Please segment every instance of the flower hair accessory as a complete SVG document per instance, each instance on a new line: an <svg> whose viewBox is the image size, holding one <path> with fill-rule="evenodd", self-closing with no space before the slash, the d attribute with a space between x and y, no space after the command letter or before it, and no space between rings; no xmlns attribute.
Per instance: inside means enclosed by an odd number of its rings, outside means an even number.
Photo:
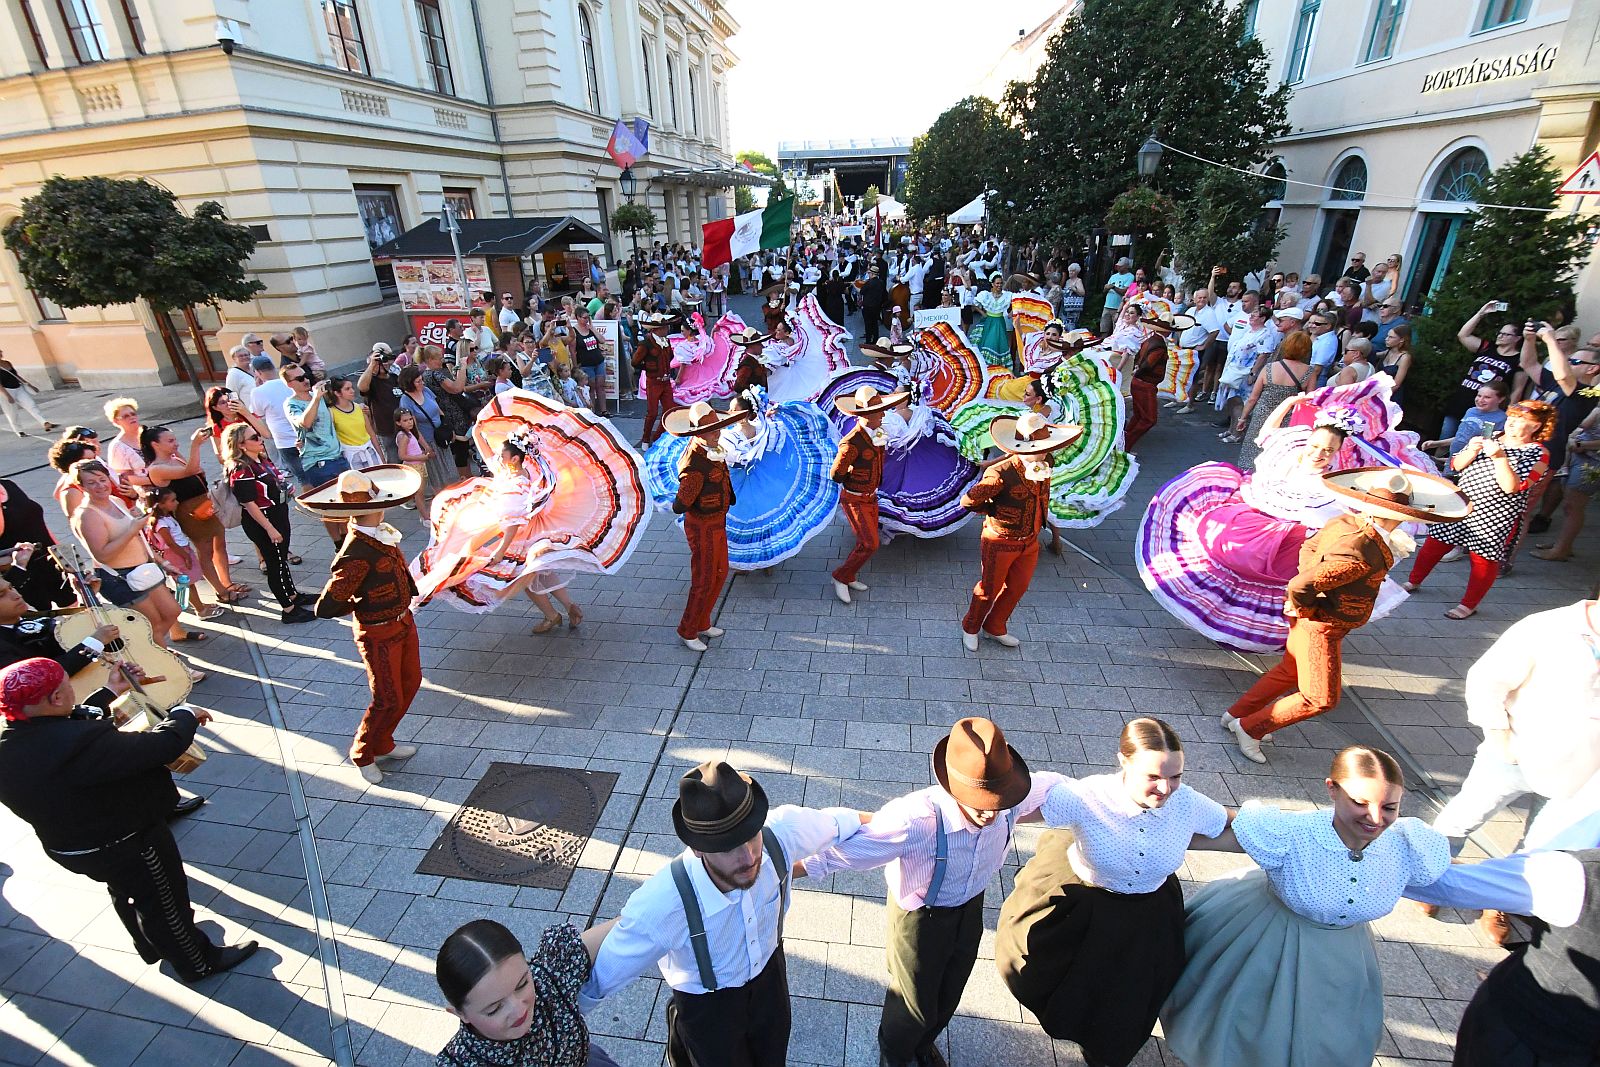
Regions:
<svg viewBox="0 0 1600 1067"><path fill-rule="evenodd" d="M524 456L536 455L539 450L538 437L531 428L524 426L517 429L508 434L506 440Z"/></svg>
<svg viewBox="0 0 1600 1067"><path fill-rule="evenodd" d="M1334 407L1318 412L1313 423L1313 429L1332 428L1353 436L1364 437L1368 430L1368 424L1365 418L1352 408L1346 407Z"/></svg>

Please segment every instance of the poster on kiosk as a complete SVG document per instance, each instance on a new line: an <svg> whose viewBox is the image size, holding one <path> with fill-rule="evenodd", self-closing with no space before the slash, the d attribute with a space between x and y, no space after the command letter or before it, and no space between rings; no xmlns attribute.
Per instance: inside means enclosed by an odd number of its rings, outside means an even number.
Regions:
<svg viewBox="0 0 1600 1067"><path fill-rule="evenodd" d="M485 294L492 294L487 260L482 257L467 257L463 259L468 290L463 293L454 258L396 259L393 264L396 287L411 329L422 344L446 345L446 323L453 318L461 321L463 326L480 324L486 303Z"/></svg>

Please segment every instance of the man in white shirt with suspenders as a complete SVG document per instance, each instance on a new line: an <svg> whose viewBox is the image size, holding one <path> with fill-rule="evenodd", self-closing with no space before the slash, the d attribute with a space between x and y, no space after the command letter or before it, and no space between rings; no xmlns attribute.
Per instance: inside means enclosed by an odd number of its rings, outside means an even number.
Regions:
<svg viewBox="0 0 1600 1067"><path fill-rule="evenodd" d="M838 870L867 870L887 865L888 903L887 963L889 979L879 1031L880 1067L946 1067L935 1042L953 1017L976 960L984 925L983 896L1008 854L1016 821L1034 815L1063 776L1052 772L1031 773L1022 758L1006 742L1002 729L986 718L963 718L933 750L933 772L938 784L888 802L858 833L804 861L807 875L818 878Z"/></svg>
<svg viewBox="0 0 1600 1067"><path fill-rule="evenodd" d="M644 883L630 897L598 953L590 976L579 994L585 1012L656 964L672 992L667 1014L669 1062L676 1067L786 1067L791 1017L782 935L794 864L857 833L864 815L847 808L815 809L786 805L771 810L760 785L724 762L705 762L680 779L679 798L673 809L674 828L688 849Z"/></svg>

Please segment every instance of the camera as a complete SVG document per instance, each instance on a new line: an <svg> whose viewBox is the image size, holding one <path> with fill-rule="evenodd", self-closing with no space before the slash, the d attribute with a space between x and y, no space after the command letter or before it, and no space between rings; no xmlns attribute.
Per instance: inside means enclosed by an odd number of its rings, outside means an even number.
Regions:
<svg viewBox="0 0 1600 1067"><path fill-rule="evenodd" d="M1493 308L1496 312L1506 312L1509 306L1507 301L1498 301L1494 303Z"/></svg>

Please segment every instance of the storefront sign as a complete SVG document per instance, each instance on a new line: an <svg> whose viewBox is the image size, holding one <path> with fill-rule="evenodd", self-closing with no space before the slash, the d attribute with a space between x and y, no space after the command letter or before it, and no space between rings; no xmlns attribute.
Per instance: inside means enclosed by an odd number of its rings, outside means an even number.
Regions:
<svg viewBox="0 0 1600 1067"><path fill-rule="evenodd" d="M1425 94L1438 91L1457 89L1504 79L1530 76L1550 69L1555 63L1559 47L1541 45L1523 52L1494 58L1481 58L1468 63L1428 73L1424 77L1421 92Z"/></svg>
<svg viewBox="0 0 1600 1067"><path fill-rule="evenodd" d="M468 256L463 261L469 293L463 293L454 258L424 259L397 259L392 262L398 294L406 312L453 311L465 313L469 307L480 309L484 306L483 294L491 288L486 258Z"/></svg>
<svg viewBox="0 0 1600 1067"><path fill-rule="evenodd" d="M446 325L449 320L455 319L465 326L470 324L459 314L432 312L425 313L409 313L408 317L411 325L411 332L415 334L423 345L435 345L448 351L448 342Z"/></svg>

